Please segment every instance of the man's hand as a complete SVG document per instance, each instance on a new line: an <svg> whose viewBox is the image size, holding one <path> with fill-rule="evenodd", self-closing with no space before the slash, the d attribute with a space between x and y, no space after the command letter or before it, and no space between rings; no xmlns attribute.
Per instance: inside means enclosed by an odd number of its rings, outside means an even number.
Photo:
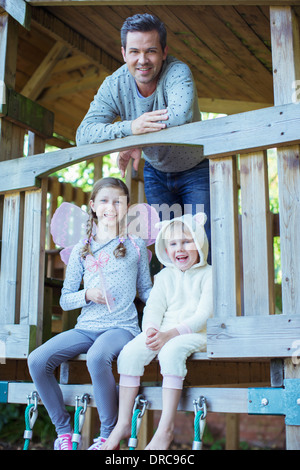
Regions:
<svg viewBox="0 0 300 470"><path fill-rule="evenodd" d="M159 121L163 121L168 120L167 108L162 110L158 110L142 114L140 117L132 121L131 128L133 134L136 135L147 133L154 132L164 129L166 126L166 124Z"/></svg>
<svg viewBox="0 0 300 470"><path fill-rule="evenodd" d="M141 157L142 150L140 149L131 149L129 150L123 151L118 154L117 163L119 169L120 169L122 179L125 175L125 172L131 157L133 160L133 168L138 172L138 168Z"/></svg>

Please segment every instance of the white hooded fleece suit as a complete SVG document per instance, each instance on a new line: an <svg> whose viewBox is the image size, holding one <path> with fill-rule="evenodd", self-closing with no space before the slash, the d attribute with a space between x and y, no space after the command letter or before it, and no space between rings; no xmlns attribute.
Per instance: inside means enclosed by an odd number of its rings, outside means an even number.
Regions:
<svg viewBox="0 0 300 470"><path fill-rule="evenodd" d="M155 249L158 259L165 267L158 274L144 310L142 325L142 333L125 345L118 358L118 371L120 375L120 385L132 387L140 385L140 378L144 373L144 368L157 354L163 378L163 387L182 389L183 381L187 373L186 360L192 353L206 350L206 325L208 318L213 316L212 269L207 263L208 243L204 227L207 215L199 213L194 216L190 214L160 223L161 228L156 240ZM171 261L166 252L165 238L166 230L170 224L178 220L183 223L190 232L198 249L200 261L184 272L177 268ZM145 344L146 332L150 326L163 332L173 328L177 329L179 334L168 341L159 352L150 350Z"/></svg>

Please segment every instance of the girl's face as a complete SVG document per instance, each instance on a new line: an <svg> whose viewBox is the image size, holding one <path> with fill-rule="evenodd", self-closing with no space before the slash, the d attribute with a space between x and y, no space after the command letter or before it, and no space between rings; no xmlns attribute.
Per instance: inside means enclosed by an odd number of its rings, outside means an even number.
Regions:
<svg viewBox="0 0 300 470"><path fill-rule="evenodd" d="M171 236L166 242L166 251L168 256L173 264L182 271L186 271L195 264L199 262L199 254L195 243L190 231L185 228L183 230L182 225L176 224L171 231Z"/></svg>
<svg viewBox="0 0 300 470"><path fill-rule="evenodd" d="M90 205L93 211L96 213L98 221L98 226L101 225L107 228L118 228L120 223L126 214L128 209L127 198L126 196L120 188L108 187L102 187L97 194L94 200L90 200Z"/></svg>

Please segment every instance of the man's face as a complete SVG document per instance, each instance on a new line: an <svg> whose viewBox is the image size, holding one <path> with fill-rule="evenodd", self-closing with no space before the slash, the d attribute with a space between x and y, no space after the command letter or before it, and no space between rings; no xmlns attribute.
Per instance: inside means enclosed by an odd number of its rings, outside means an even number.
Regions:
<svg viewBox="0 0 300 470"><path fill-rule="evenodd" d="M143 32L129 32L127 35L126 49L122 48L122 54L130 72L136 81L141 93L146 92L152 89L151 94L156 87L156 86L163 62L167 56L167 46L163 52L160 44L158 31Z"/></svg>

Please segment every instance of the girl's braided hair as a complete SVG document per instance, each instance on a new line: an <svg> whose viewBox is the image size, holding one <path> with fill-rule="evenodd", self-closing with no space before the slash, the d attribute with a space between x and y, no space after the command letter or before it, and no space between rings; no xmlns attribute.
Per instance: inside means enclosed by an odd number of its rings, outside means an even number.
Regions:
<svg viewBox="0 0 300 470"><path fill-rule="evenodd" d="M118 188L123 192L127 199L127 204L129 204L130 197L129 196L129 191L125 183L121 180L116 178L111 177L107 177L99 180L94 184L93 189L90 196L90 200L94 201L98 193L101 189L105 187ZM94 222L97 223L97 216L90 206L87 214L89 215L86 226L86 230L87 238L81 253L81 256L84 260L88 254L93 255L90 244L92 236L93 224ZM119 234L120 244L115 248L114 253L115 257L118 258L125 257L126 253L126 248L123 243L126 230L126 227L122 227Z"/></svg>

